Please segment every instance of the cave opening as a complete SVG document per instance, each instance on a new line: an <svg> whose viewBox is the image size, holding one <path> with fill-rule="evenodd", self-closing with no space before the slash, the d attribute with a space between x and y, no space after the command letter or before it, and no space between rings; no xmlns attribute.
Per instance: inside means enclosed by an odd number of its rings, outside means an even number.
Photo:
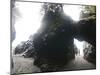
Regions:
<svg viewBox="0 0 100 75"><path fill-rule="evenodd" d="M82 41L80 41L74 38L74 44L77 50L76 55L79 55L84 56L83 49L84 42Z"/></svg>

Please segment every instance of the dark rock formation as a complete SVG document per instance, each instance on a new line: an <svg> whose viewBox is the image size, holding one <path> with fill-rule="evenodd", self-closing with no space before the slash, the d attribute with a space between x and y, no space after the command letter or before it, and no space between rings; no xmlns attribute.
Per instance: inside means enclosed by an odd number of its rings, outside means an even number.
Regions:
<svg viewBox="0 0 100 75"><path fill-rule="evenodd" d="M52 10L47 12L44 16L43 20L42 24L43 23L41 28L39 32L35 35L33 43L34 43L34 46L37 52L37 58L35 62L35 65L38 65L40 67L41 65L46 63L47 64L63 65L67 62L75 57L75 55L73 43L74 34L73 21L70 17L66 16L65 15L63 12L64 11L57 12L55 12L59 10L57 10L54 12L52 11L53 9Z"/></svg>
<svg viewBox="0 0 100 75"><path fill-rule="evenodd" d="M77 28L77 32L76 30L77 34L76 37L78 40L82 40L86 41L91 44L95 47L96 47L96 21L97 20L93 19L89 18L91 19L84 19L79 21L76 28Z"/></svg>
<svg viewBox="0 0 100 75"><path fill-rule="evenodd" d="M20 45L19 43L15 49L15 54L22 54L24 52L25 53L29 51L34 51L34 47L33 42L28 40L29 41L21 42Z"/></svg>
<svg viewBox="0 0 100 75"><path fill-rule="evenodd" d="M83 51L84 51L84 59L89 60L87 61L91 62L96 65L96 52L95 48L91 45L89 43L88 47L85 47Z"/></svg>
<svg viewBox="0 0 100 75"><path fill-rule="evenodd" d="M88 19L83 19L79 21L76 28L76 32L77 34L75 36L78 40L85 41L91 44L92 45L92 49L91 47L89 51L89 48L85 49L84 52L85 50L84 54L84 58L93 63L96 64L96 19L94 18L86 18ZM91 50L91 54L90 52Z"/></svg>

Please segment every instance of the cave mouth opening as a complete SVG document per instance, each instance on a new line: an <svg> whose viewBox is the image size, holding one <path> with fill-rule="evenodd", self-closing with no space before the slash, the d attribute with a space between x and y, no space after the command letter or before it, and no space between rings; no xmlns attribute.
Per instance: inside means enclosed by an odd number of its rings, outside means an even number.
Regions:
<svg viewBox="0 0 100 75"><path fill-rule="evenodd" d="M78 39L74 38L74 44L75 56L80 56L84 57L88 52L88 54L92 52L93 47L94 46L89 43L85 41L79 41Z"/></svg>
<svg viewBox="0 0 100 75"><path fill-rule="evenodd" d="M84 41L80 41L74 38L74 42L75 50L75 55L78 56L76 55L83 56L84 56L84 51L83 53L84 47L84 43L85 45Z"/></svg>

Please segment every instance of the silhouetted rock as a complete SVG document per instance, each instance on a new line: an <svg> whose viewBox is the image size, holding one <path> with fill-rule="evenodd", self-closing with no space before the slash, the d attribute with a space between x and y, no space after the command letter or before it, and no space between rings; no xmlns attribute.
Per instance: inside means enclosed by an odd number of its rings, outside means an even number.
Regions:
<svg viewBox="0 0 100 75"><path fill-rule="evenodd" d="M57 11L58 11L62 9L61 7L60 9L55 11L54 13L53 10L53 9L47 12L44 16L42 23L43 23L41 27L39 32L35 35L33 43L34 43L34 46L37 52L37 59L35 60L35 64L39 66L43 66L41 65L47 63L47 64L51 64L51 63L56 65L59 64L57 65L62 65L64 64L75 57L74 47L73 43L74 33L75 33L73 27L73 21L70 17L66 16L65 15L63 12L64 11L56 12Z"/></svg>
<svg viewBox="0 0 100 75"><path fill-rule="evenodd" d="M90 62L93 62L91 63L96 64L96 52L95 48L91 45L89 43L88 48L87 46L84 50L84 58Z"/></svg>
<svg viewBox="0 0 100 75"><path fill-rule="evenodd" d="M97 20L93 19L89 18L91 19L84 19L79 21L77 25L77 32L76 30L77 34L76 36L78 40L82 40L86 41L91 44L95 47L96 47L96 21Z"/></svg>
<svg viewBox="0 0 100 75"><path fill-rule="evenodd" d="M93 47L89 49L90 48L85 49L85 54L84 52L85 57L84 55L85 59L88 59L86 60L90 61L95 64L96 64L96 19L94 18L85 18L87 19L83 19L78 22L76 29L77 31L76 30L77 34L77 35L74 36L79 40L84 41L85 41L91 44ZM90 52L92 53L89 53Z"/></svg>

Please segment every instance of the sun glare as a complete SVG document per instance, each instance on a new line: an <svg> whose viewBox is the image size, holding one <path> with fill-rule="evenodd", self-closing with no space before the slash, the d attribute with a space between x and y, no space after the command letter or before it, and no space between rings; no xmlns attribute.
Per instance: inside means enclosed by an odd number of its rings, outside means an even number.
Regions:
<svg viewBox="0 0 100 75"><path fill-rule="evenodd" d="M39 28L41 24L41 22L43 15L40 14L41 4L42 3L36 3L22 2L16 2L16 6L15 9L18 9L18 13L19 12L21 16L18 20L17 18L16 21L14 25L15 27L16 33L16 37L13 43L13 46L15 46L21 42L21 41L25 41L28 40L28 39L30 35L34 35L37 31Z"/></svg>

